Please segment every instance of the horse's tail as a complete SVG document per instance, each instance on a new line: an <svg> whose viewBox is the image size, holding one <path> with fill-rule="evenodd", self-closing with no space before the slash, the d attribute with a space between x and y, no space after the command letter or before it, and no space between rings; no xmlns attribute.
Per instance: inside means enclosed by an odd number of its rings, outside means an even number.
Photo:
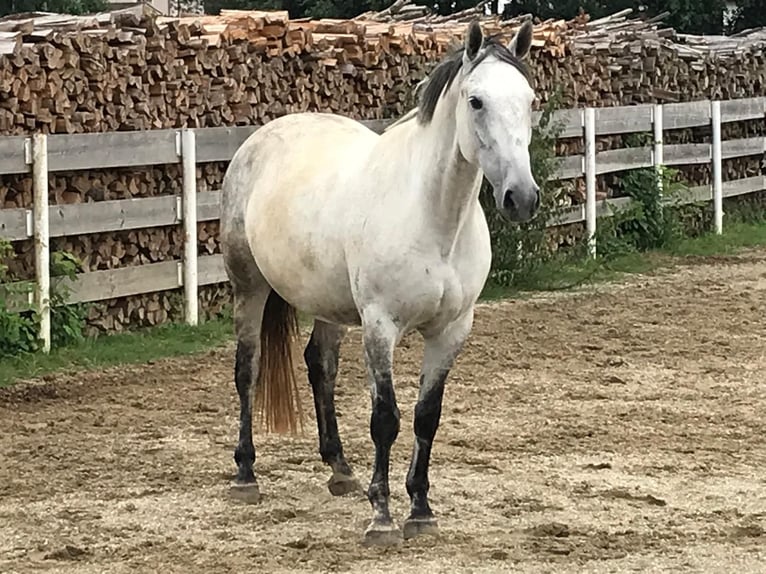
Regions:
<svg viewBox="0 0 766 574"><path fill-rule="evenodd" d="M294 434L299 423L303 432L303 416L295 374L293 360L293 342L299 331L296 310L272 289L266 303L260 332L261 348L258 375L256 382L255 408L267 430L282 433L289 431Z"/></svg>

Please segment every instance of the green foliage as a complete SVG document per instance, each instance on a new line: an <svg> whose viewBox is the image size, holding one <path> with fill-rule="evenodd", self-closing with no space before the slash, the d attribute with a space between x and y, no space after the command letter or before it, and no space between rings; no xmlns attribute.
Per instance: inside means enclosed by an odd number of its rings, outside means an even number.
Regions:
<svg viewBox="0 0 766 574"><path fill-rule="evenodd" d="M541 205L538 215L531 221L520 224L512 224L495 208L495 201L491 187L485 182L482 190L481 201L486 213L493 245L493 261L489 282L501 286L512 286L530 275L536 267L542 264L554 254L548 249L546 242L546 223L556 208L558 187L548 179L557 170L559 162L555 155L555 142L562 129L561 125L552 122L552 116L560 100L560 94L555 94L543 109L539 124L534 128L530 148L530 155L532 171L541 190Z"/></svg>
<svg viewBox="0 0 766 574"><path fill-rule="evenodd" d="M542 19L553 18L573 18L583 11L593 19L601 18L627 8L633 9L635 15L642 15L652 17L664 12L670 12L663 22L680 32L699 34L720 34L723 29L723 16L726 6L725 0L559 0L555 2L548 0L511 0L504 8L504 17L510 17L530 13ZM740 0L740 2L758 2L758 0Z"/></svg>
<svg viewBox="0 0 766 574"><path fill-rule="evenodd" d="M76 15L93 13L105 11L109 8L106 0L6 0L0 4L0 16L23 12L27 12L42 11Z"/></svg>
<svg viewBox="0 0 766 574"><path fill-rule="evenodd" d="M597 251L602 260L607 261L612 258L632 252L640 252L668 247L683 235L683 229L677 208L672 205L686 190L686 186L680 181L677 171L663 167L658 170L651 168L633 170L622 177L619 184L621 196L628 197L632 200L628 207L614 210L611 218L600 218L597 227Z"/></svg>
<svg viewBox="0 0 766 574"><path fill-rule="evenodd" d="M727 26L727 33L733 33L740 32L744 30L764 26L766 25L766 0L737 0L733 15Z"/></svg>
<svg viewBox="0 0 766 574"><path fill-rule="evenodd" d="M14 282L14 278L9 274L6 262L15 254L10 243L0 240L0 357L10 357L37 351L42 347L39 338L39 314L33 309L20 311L13 306L27 300L33 291L33 285L28 282ZM73 280L80 264L69 253L54 252L51 258L50 272L52 277L51 286L51 347L61 347L84 340L83 332L86 311L83 305L66 305L69 292L67 282Z"/></svg>
<svg viewBox="0 0 766 574"><path fill-rule="evenodd" d="M578 241L573 247L558 246L558 240L548 241L552 234L545 224L556 215L559 187L555 181L548 181L557 169L560 161L555 155L555 141L562 128L551 120L559 98L555 97L545 106L540 123L534 130L530 152L533 172L542 192L541 210L536 219L522 224L511 224L497 212L491 190L488 186L482 192L482 202L488 219L493 246L493 263L485 294L510 289L552 289L569 288L591 278L603 276L616 259L625 259L646 251L669 248L683 236L686 210L698 215L699 207L686 208L673 205L686 190L676 170L647 168L628 172L619 179L619 196L631 198L631 203L613 209L612 217L599 217L596 240L598 256L595 260L587 256L586 241ZM629 147L651 145L651 134L636 134L625 138L624 144ZM633 267L639 264L632 260Z"/></svg>
<svg viewBox="0 0 766 574"><path fill-rule="evenodd" d="M72 255L65 252L53 252L51 260L51 275L52 279L51 298L51 346L56 347L61 347L84 340L83 330L85 325L86 311L85 306L81 304L66 304L71 291L68 285L75 279L81 263Z"/></svg>
<svg viewBox="0 0 766 574"><path fill-rule="evenodd" d="M9 242L0 239L0 357L35 351L38 347L37 334L37 317L34 312L18 313L9 310L9 303L13 300L25 299L30 290L29 285L24 283L2 285L10 281L9 269L6 263L13 255L13 248Z"/></svg>

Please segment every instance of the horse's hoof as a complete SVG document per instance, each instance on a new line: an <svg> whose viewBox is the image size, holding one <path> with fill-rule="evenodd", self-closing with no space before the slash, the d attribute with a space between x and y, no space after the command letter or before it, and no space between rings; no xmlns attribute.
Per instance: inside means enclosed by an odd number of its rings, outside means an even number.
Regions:
<svg viewBox="0 0 766 574"><path fill-rule="evenodd" d="M423 535L428 535L437 536L439 531L436 519L433 517L428 517L414 518L410 517L403 523L403 535L404 539L411 539Z"/></svg>
<svg viewBox="0 0 766 574"><path fill-rule="evenodd" d="M241 502L248 504L255 504L261 501L261 496L259 488L256 482L242 483L234 482L231 483L229 492L231 497Z"/></svg>
<svg viewBox="0 0 766 574"><path fill-rule="evenodd" d="M333 496L341 496L362 490L360 483L352 476L336 472L332 474L327 483L328 489Z"/></svg>
<svg viewBox="0 0 766 574"><path fill-rule="evenodd" d="M402 538L401 531L392 523L383 523L372 521L365 531L364 542L366 546L392 546L402 543Z"/></svg>

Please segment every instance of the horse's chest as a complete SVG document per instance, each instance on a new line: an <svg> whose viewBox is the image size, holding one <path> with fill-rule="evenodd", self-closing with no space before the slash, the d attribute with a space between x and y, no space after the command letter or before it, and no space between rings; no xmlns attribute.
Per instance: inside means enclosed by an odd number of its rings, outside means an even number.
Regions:
<svg viewBox="0 0 766 574"><path fill-rule="evenodd" d="M379 270L376 277L368 276L361 284L361 299L377 304L383 303L400 323L414 327L433 322L450 321L462 314L465 309L471 305L473 296L466 287L464 280L454 268L440 263L430 264L424 263L420 265L408 265L407 271L397 272L396 266L388 266Z"/></svg>

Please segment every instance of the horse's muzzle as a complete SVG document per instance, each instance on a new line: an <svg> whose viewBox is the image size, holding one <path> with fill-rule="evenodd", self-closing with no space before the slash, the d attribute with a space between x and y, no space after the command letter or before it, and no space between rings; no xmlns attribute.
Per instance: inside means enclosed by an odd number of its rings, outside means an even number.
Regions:
<svg viewBox="0 0 766 574"><path fill-rule="evenodd" d="M541 199L539 186L535 185L526 189L512 188L505 190L503 202L503 210L508 218L513 221L522 222L527 221L533 218L539 210Z"/></svg>

